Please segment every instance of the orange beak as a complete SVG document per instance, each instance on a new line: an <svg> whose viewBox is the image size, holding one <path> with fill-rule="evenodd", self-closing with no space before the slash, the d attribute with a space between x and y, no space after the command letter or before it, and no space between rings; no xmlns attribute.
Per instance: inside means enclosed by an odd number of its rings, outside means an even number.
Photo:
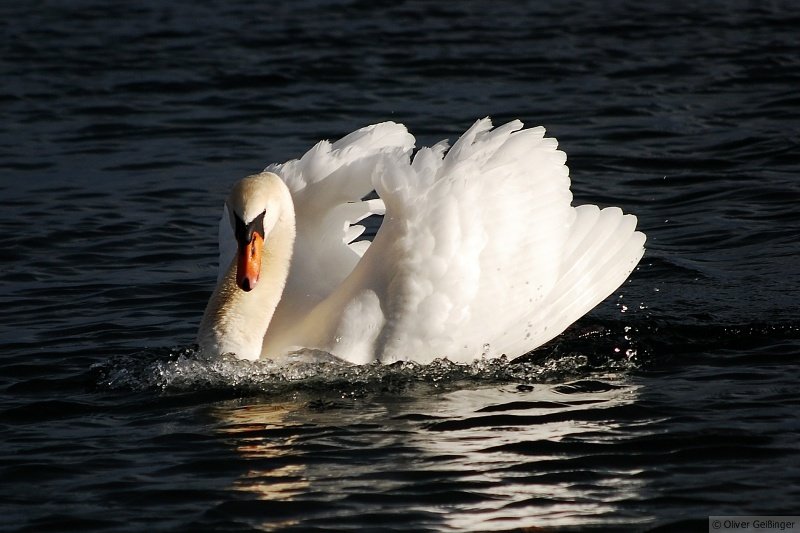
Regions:
<svg viewBox="0 0 800 533"><path fill-rule="evenodd" d="M262 251L264 240L262 236L257 232L253 232L250 242L239 248L237 260L237 273L236 277L237 285L243 290L248 292L253 289L258 281L260 273Z"/></svg>

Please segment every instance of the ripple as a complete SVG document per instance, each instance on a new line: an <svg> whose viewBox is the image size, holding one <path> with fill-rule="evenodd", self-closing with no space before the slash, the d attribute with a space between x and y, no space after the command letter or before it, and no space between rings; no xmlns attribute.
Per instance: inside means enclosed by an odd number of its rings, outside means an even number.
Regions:
<svg viewBox="0 0 800 533"><path fill-rule="evenodd" d="M7 75L0 91L5 126L0 133L3 208L0 233L1 461L0 511L7 528L20 531L409 530L637 529L706 530L709 510L738 511L745 500L754 512L785 514L799 502L797 357L800 352L798 249L798 12L790 1L697 4L689 13L655 2L502 3L338 2L303 0L290 4L86 2L0 3L8 38L0 60ZM616 295L554 341L516 361L349 366L315 353L286 364L203 359L189 346L216 276L216 229L221 201L234 178L298 155L319 138L335 138L366 124L389 119L409 124L421 145L431 145L484 115L544 124L568 154L576 203L598 202L636 213L649 241L643 265Z"/></svg>

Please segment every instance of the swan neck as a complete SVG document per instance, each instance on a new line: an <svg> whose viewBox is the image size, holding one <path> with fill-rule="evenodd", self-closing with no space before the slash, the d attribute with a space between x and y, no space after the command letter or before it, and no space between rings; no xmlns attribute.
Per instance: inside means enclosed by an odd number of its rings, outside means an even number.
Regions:
<svg viewBox="0 0 800 533"><path fill-rule="evenodd" d="M294 211L287 191L288 204L283 208L275 225L264 240L259 281L251 291L246 292L237 286L236 279L238 252L231 262L208 303L198 333L198 342L202 353L215 356L231 353L241 359L255 360L260 357L265 334L277 306L280 301L288 276L295 235Z"/></svg>

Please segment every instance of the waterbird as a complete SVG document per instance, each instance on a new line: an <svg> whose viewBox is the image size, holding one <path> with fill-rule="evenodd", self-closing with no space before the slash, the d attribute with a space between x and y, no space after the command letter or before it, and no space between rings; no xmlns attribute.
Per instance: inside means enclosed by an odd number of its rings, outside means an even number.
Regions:
<svg viewBox="0 0 800 533"><path fill-rule="evenodd" d="M354 364L405 361L426 363L440 357L455 362L470 362L480 357L520 356L551 340L610 295L626 280L644 254L645 234L636 230L637 218L615 207L573 206L566 155L541 127L526 128L518 119L495 128L488 117L477 121L450 147L447 140L415 151L415 139L402 124L384 122L359 129L334 142L322 140L298 159L274 165L236 182L225 202L219 228L219 277L200 324L197 340L201 353L216 356L230 353L241 359L282 359L299 350L314 350ZM362 238L364 218L380 214L384 216L372 241Z"/></svg>

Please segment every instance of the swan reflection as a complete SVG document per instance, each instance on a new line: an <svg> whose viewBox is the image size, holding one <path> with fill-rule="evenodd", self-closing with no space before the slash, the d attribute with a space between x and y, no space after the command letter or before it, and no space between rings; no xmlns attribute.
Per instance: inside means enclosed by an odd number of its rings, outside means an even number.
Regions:
<svg viewBox="0 0 800 533"><path fill-rule="evenodd" d="M286 402L261 401L245 405L223 404L214 411L220 420L220 429L250 468L233 487L269 502L308 502L303 512L277 520L262 518L259 527L269 529L312 520L316 526L364 526L365 516L382 517L389 523L420 527L446 527L462 530L506 530L512 528L568 526L612 521L618 510L614 502L634 499L641 487L636 468L613 457L612 445L625 437L624 409L637 399L637 387L628 383L607 380L578 382L578 386L538 385L523 391L512 385L442 391L432 385L417 386L405 394L346 401L300 395ZM637 517L616 517L624 524L636 523ZM608 454L609 462L604 466L603 454Z"/></svg>
<svg viewBox="0 0 800 533"><path fill-rule="evenodd" d="M295 497L308 489L309 485L304 465L295 463L292 459L294 452L293 444L296 440L296 435L289 434L282 438L276 438L272 431L283 432L288 414L292 406L288 404L257 404L253 405L243 405L233 409L216 409L215 414L224 416L225 424L219 429L222 434L231 438L237 453L254 467L235 483L236 489L250 492L262 499L268 500Z"/></svg>

